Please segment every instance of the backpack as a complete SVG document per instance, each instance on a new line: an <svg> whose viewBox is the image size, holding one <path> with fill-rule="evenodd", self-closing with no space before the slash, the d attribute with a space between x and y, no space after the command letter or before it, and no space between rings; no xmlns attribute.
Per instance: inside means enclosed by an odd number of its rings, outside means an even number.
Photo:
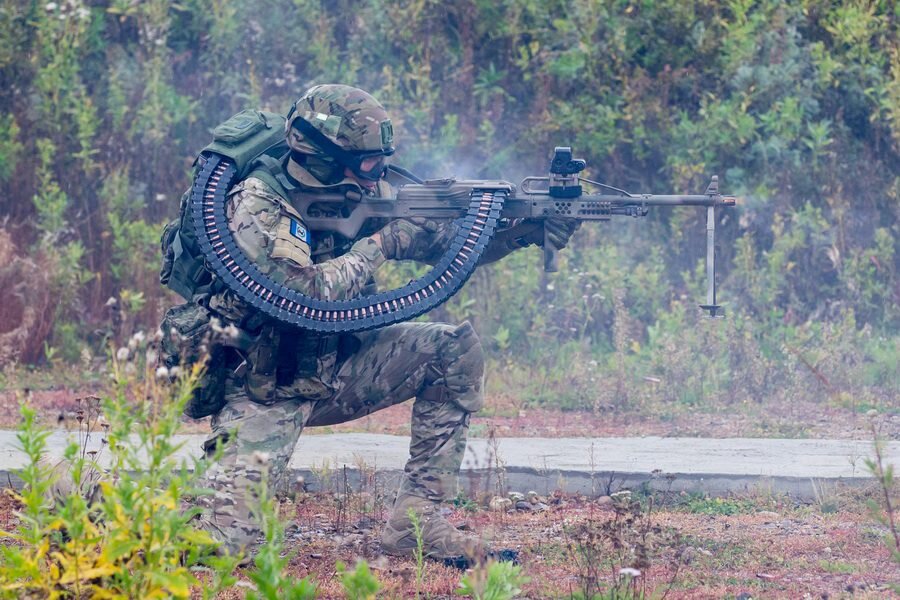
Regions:
<svg viewBox="0 0 900 600"><path fill-rule="evenodd" d="M224 390L228 357L222 344L216 341L213 315L206 306L205 300L220 289L217 282L207 268L196 238L189 208L190 188L181 198L179 216L166 225L161 238L162 264L159 281L178 294L186 301L167 310L161 324L162 340L160 344L159 364L168 368L177 366L188 368L198 362L204 361L204 370L184 413L193 418L201 418L217 412L224 406ZM288 149L284 135L285 117L274 113L245 109L213 129L213 142L203 149L195 162L194 175L205 160L205 152L215 152L231 158L238 168L238 181L252 172L280 193L286 194L293 187L286 178L280 165Z"/></svg>
<svg viewBox="0 0 900 600"><path fill-rule="evenodd" d="M213 132L213 142L203 149L195 162L195 173L204 160L205 152L215 152L231 159L238 168L238 182L256 168L256 175L284 196L293 187L288 181L280 167L281 160L288 151L284 133L285 117L274 113L252 110L244 110L217 126ZM165 227L160 241L163 260L159 281L174 291L187 301L194 301L197 296L207 295L216 292L211 274L204 266L204 260L195 236L188 207L190 195L190 188L181 198L179 216Z"/></svg>

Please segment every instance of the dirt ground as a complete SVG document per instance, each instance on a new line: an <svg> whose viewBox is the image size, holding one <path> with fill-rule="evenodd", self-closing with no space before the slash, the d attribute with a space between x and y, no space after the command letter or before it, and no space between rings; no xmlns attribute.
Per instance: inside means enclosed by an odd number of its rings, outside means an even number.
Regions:
<svg viewBox="0 0 900 600"><path fill-rule="evenodd" d="M649 548L648 566L635 581L652 597L676 599L715 598L891 598L890 584L900 585L900 565L892 563L880 529L861 507L861 496L839 496L815 505L796 505L783 498L765 497L716 500L686 497L653 500L665 502L665 508L648 510L648 498L642 498L643 511L633 526L609 527L617 520L613 502L607 497L596 499L558 495L545 498L547 509L495 512L479 508L448 508L448 519L480 535L494 547L518 550L524 573L530 578L522 598L571 598L585 587L592 570L598 575L595 589L610 589L620 568L632 566L631 554L640 539ZM344 506L328 495L307 495L281 504L282 515L293 518L296 525L287 535L292 558L288 569L298 577L310 576L325 599L342 597L334 565L338 559L352 566L359 557L367 559L382 584L382 598L416 598L415 561L380 557L377 543L385 514L383 507L355 512L353 498L343 494ZM462 573L444 565L428 562L419 596L436 599L454 597ZM584 532L612 531L625 547L617 551L601 533L592 538Z"/></svg>
<svg viewBox="0 0 900 600"><path fill-rule="evenodd" d="M863 503L877 492L873 490L837 490L813 504L797 504L784 497L763 496L714 499L680 495L610 499L556 494L535 498L528 510L492 511L470 501L447 504L444 513L452 523L480 537L493 548L516 549L526 582L521 599L579 598L585 588L610 592L621 568L634 566L641 545L648 550L635 582L646 598L693 599L721 598L748 600L752 598L805 599L853 598L857 599L898 598L891 586L900 586L900 564L892 562L883 537L888 531L868 515ZM415 560L381 556L378 541L388 512L384 494L365 488L332 493L300 494L280 502L279 515L288 524L286 537L287 573L297 578L308 577L317 587L320 599L345 598L335 566L339 560L352 567L360 559L365 559L382 586L377 598L429 598L435 600L455 598L463 572L426 559L421 584L417 584ZM15 506L7 494L0 495L0 531L16 528ZM246 570L238 570L239 584L219 597L223 600L242 599L250 584ZM641 507L634 514L622 509L628 505Z"/></svg>
<svg viewBox="0 0 900 600"><path fill-rule="evenodd" d="M537 407L523 407L511 397L493 396L487 399L486 407L472 418L470 432L471 437L485 437L491 430L497 437L586 437L671 436L720 438L739 437L846 439L871 440L870 419L863 412L844 406L836 406L824 400L820 403L793 403L787 406L741 405L727 406L716 412L675 412L666 415L646 414L636 411L601 410L598 414L591 411L566 411ZM30 402L49 426L71 426L76 398L99 393L99 388L59 388L29 391ZM353 422L331 427L309 429L305 434L340 432L363 432L408 435L411 401L383 410ZM0 391L0 428L14 428L18 421L18 407L23 390ZM881 416L881 437L890 440L900 440L900 412ZM202 432L208 429L207 420L184 420L184 432Z"/></svg>

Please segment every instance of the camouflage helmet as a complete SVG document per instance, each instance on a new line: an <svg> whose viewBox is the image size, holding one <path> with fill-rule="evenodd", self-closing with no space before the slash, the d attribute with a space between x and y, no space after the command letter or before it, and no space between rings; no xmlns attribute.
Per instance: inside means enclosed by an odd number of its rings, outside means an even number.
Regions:
<svg viewBox="0 0 900 600"><path fill-rule="evenodd" d="M386 158L394 153L392 124L383 106L369 94L358 88L336 84L328 84L312 87L294 104L287 116L286 127L287 142L293 151L303 154L317 156L326 155L354 172L358 177L373 181L380 179L386 166ZM380 158L374 161L366 159Z"/></svg>

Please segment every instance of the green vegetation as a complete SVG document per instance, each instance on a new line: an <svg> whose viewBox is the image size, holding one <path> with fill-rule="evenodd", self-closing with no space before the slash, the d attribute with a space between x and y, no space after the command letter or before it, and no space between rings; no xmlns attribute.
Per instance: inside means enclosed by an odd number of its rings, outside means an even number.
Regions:
<svg viewBox="0 0 900 600"><path fill-rule="evenodd" d="M523 575L521 567L508 562L498 562L477 568L463 577L457 594L479 600L510 600L518 596L522 591L521 587L528 582L529 578Z"/></svg>
<svg viewBox="0 0 900 600"><path fill-rule="evenodd" d="M21 506L18 529L1 533L13 542L0 548L0 598L190 598L191 588L201 584L195 570L203 564L212 572L203 585L202 598L214 598L218 592L232 584L237 558L217 555L218 544L205 532L194 527L191 521L198 512L183 505L192 496L203 492L196 487L207 463L203 460L185 461L175 455L180 446L175 439L182 409L189 397L198 373L186 375L171 390L151 375L137 381L135 366L143 366L142 352L147 348L140 348L136 360L114 364L115 383L113 392L101 402L97 397L81 400L78 412L78 439L67 447L63 461L52 465L44 457L48 432L38 426L33 409L22 406L23 423L18 438L29 462L20 473L24 488L16 497ZM108 469L98 464L108 454Z"/></svg>
<svg viewBox="0 0 900 600"><path fill-rule="evenodd" d="M579 232L557 275L540 273L538 251L527 250L480 272L455 300L430 316L434 319L472 319L498 365L489 385L532 402L579 408L644 410L660 414L801 399L857 408L895 410L900 389L900 176L900 16L895 2L818 0L644 1L615 0L466 2L274 0L266 3L244 0L23 2L0 0L0 179L7 189L0 202L12 250L0 263L0 334L24 327L7 362L72 362L103 355L110 340L125 341L136 329L154 329L163 306L174 301L156 282L160 226L174 215L195 153L206 143L212 126L247 106L283 111L308 85L323 81L363 86L386 103L396 122L399 163L426 175L517 178L544 172L551 147L567 143L590 162L589 176L635 190L697 192L718 172L724 190L743 196L743 206L722 214L720 291L730 313L726 322L702 322L694 303L702 297L703 211L659 211L641 223L622 220ZM28 258L35 276L20 289L5 283L23 279L12 255ZM414 267L399 265L383 272L384 282L405 282ZM9 294L24 294L38 314L27 317Z"/></svg>
<svg viewBox="0 0 900 600"><path fill-rule="evenodd" d="M748 498L725 498L719 497L711 498L699 495L691 495L678 505L688 513L712 515L727 515L750 514L757 512L758 508L757 503Z"/></svg>

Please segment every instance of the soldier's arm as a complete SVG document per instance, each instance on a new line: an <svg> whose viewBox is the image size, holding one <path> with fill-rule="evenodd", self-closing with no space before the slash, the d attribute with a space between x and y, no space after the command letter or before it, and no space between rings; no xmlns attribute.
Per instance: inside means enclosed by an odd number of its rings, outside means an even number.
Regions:
<svg viewBox="0 0 900 600"><path fill-rule="evenodd" d="M433 265L437 263L456 235L458 228L453 222L417 217L396 220L383 229L381 242L387 257L403 260L413 260ZM533 244L538 234L542 235L543 231L539 223L523 222L497 232L485 250L479 264L484 265L501 259L516 250Z"/></svg>
<svg viewBox="0 0 900 600"><path fill-rule="evenodd" d="M369 237L359 239L345 255L315 265L310 256L310 235L299 216L270 186L255 178L249 178L233 188L228 200L229 224L237 244L246 255L264 273L278 283L311 297L324 300L341 300L358 296L371 276L385 260L380 244Z"/></svg>

